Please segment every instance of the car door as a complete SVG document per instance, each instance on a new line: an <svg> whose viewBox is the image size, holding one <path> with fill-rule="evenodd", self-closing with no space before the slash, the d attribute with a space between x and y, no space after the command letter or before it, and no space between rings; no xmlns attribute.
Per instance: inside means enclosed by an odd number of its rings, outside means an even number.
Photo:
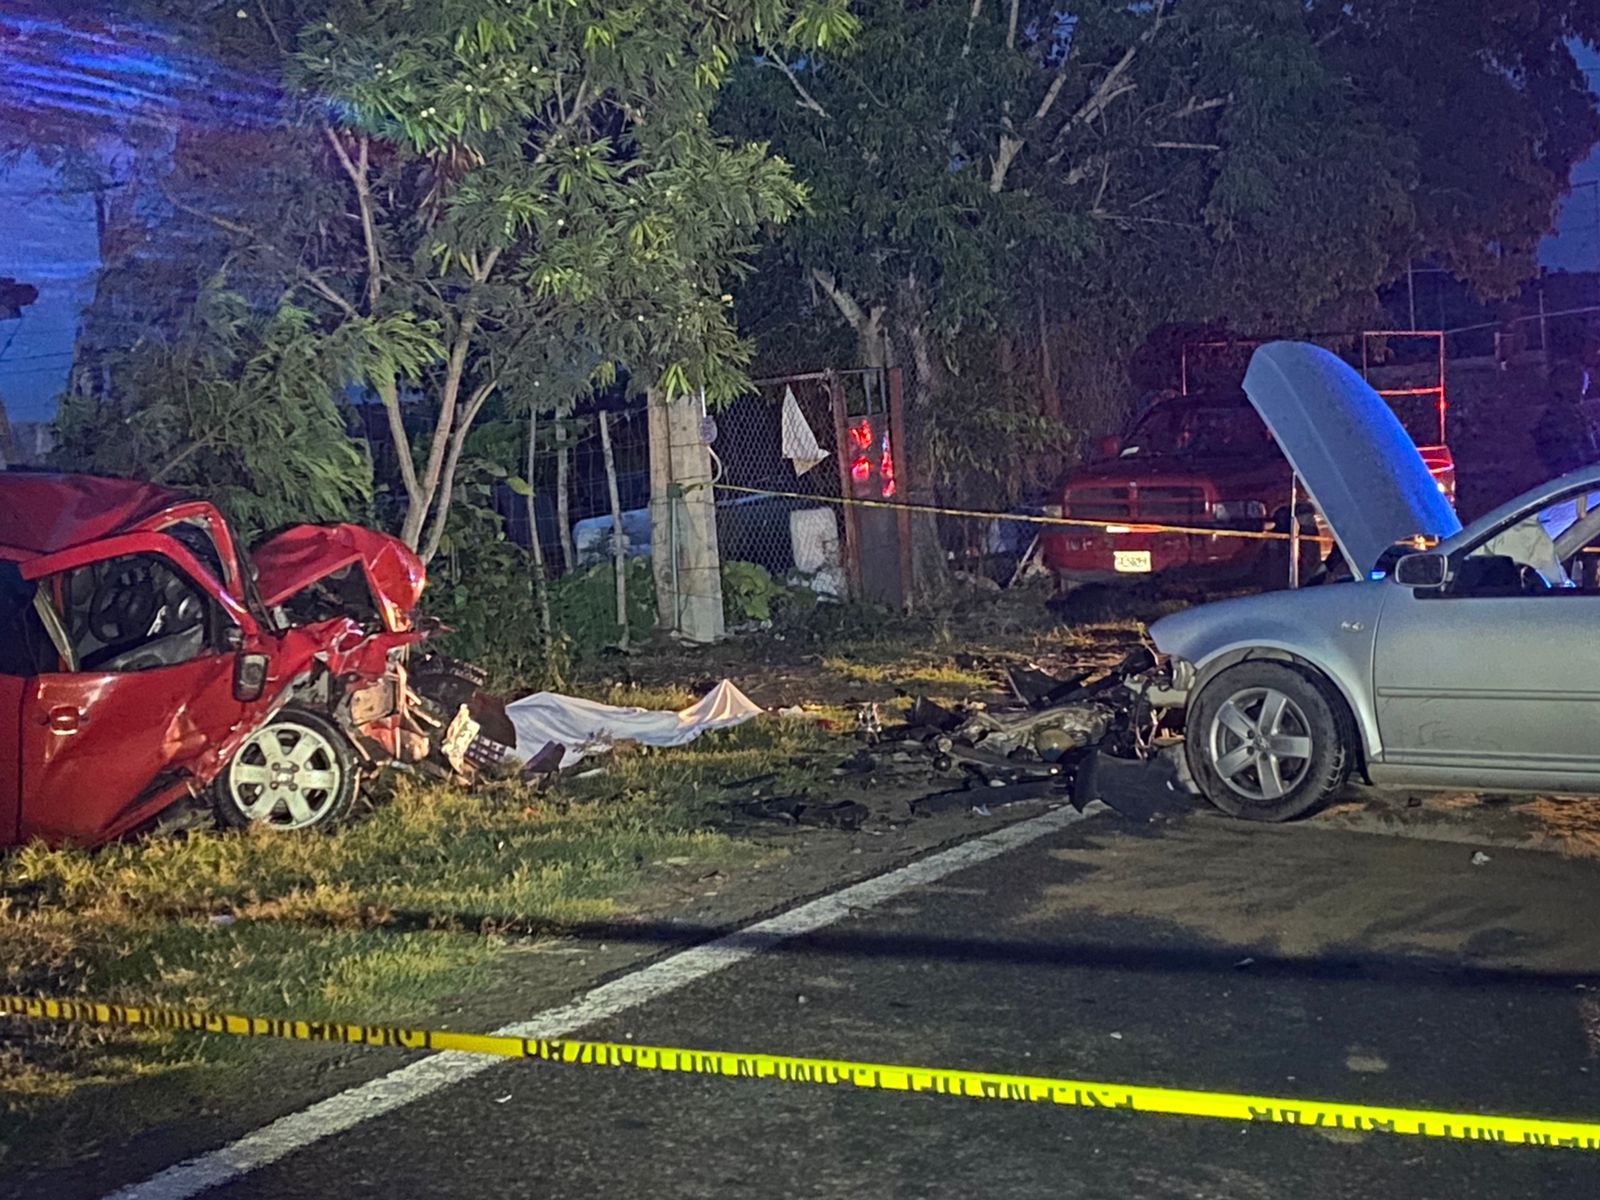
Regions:
<svg viewBox="0 0 1600 1200"><path fill-rule="evenodd" d="M21 756L23 775L19 828L21 839L39 837L52 842L96 843L141 823L183 794L188 771L206 759L243 718L243 706L233 698L233 655L226 649L225 618L195 577L158 552L125 553L75 566L40 581L51 596L68 646L57 666L28 680L21 701Z"/></svg>
<svg viewBox="0 0 1600 1200"><path fill-rule="evenodd" d="M1576 787L1600 778L1600 593L1566 584L1547 538L1531 518L1509 523L1478 549L1455 557L1453 582L1441 591L1415 590L1391 583L1379 618L1372 675L1385 762L1492 778L1493 771L1513 772L1522 779L1501 781L1500 786ZM1503 553L1517 546L1522 563L1537 561L1527 536L1544 544L1545 571L1555 575L1556 587L1547 587L1529 567Z"/></svg>
<svg viewBox="0 0 1600 1200"><path fill-rule="evenodd" d="M24 578L17 562L0 559L0 847L20 841L20 810L23 787L22 714L24 700L36 675L57 667L59 654L35 603L37 584Z"/></svg>

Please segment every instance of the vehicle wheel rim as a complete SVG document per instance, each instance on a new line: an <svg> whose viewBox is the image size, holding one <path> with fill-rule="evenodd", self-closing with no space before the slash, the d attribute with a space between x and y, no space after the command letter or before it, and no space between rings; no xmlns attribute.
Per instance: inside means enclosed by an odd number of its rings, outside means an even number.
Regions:
<svg viewBox="0 0 1600 1200"><path fill-rule="evenodd" d="M1310 725L1302 709L1287 694L1272 688L1254 688L1236 692L1224 702L1210 722L1209 751L1214 770L1230 790L1253 804L1276 802L1299 786L1310 770L1314 748Z"/></svg>
<svg viewBox="0 0 1600 1200"><path fill-rule="evenodd" d="M296 829L315 824L325 816L338 797L342 772L335 748L326 736L308 726L282 721L259 730L246 741L228 767L227 786L232 802L249 821L281 829Z"/></svg>

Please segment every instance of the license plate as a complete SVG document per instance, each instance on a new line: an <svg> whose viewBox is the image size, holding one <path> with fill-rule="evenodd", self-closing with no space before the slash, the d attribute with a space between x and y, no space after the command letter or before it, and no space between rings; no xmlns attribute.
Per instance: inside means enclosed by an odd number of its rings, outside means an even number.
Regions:
<svg viewBox="0 0 1600 1200"><path fill-rule="evenodd" d="M1123 573L1149 573L1153 570L1151 552L1147 550L1118 550L1113 552L1113 564L1115 571Z"/></svg>

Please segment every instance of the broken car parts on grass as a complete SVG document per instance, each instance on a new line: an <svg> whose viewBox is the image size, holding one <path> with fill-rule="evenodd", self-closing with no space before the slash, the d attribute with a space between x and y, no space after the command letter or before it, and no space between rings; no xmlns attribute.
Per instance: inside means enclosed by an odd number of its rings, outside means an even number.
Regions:
<svg viewBox="0 0 1600 1200"><path fill-rule="evenodd" d="M1279 342L1255 351L1243 387L1334 535L1349 579L1207 604L1160 619L1149 628L1156 658L1148 670L1126 669L1102 696L1060 693L1047 699L1046 718L981 714L966 718L934 744L952 761L979 772L1011 769L1017 758L1056 753L1080 795L1117 759L1165 758L1219 809L1253 820L1282 821L1309 812L1355 779L1382 786L1600 795L1600 756L1593 751L1593 725L1600 708L1600 654L1592 632L1600 620L1600 596L1581 556L1600 548L1600 465L1583 468L1526 493L1463 528L1438 481L1384 400L1345 362L1314 345Z"/></svg>
<svg viewBox="0 0 1600 1200"><path fill-rule="evenodd" d="M360 785L390 764L469 778L485 770L554 770L623 737L667 745L746 719L759 710L728 684L682 714L647 714L544 693L507 706L487 695L474 669L418 649L428 631L415 613L426 580L422 562L402 541L355 525L292 526L246 552L215 506L153 484L64 474L0 473L0 847L31 841L95 846L184 811L187 819L208 810L226 824L298 829L332 824L349 811Z"/></svg>
<svg viewBox="0 0 1600 1200"><path fill-rule="evenodd" d="M1092 682L1017 677L1017 689L1043 705L1020 713L972 712L912 740L987 788L1089 795L1119 762L1164 762L1227 813L1259 820L1284 820L1311 810L1357 776L1374 784L1600 794L1600 756L1590 751L1600 680L1600 599L1579 559L1600 537L1600 466L1574 471L1463 527L1394 413L1349 365L1313 345L1276 342L1256 350L1243 386L1332 532L1351 579L1199 606L1152 624L1153 653ZM729 688L683 714L639 714L543 694L506 707L484 695L471 671L413 651L426 634L412 616L425 579L420 561L397 538L353 526L296 526L245 554L213 506L146 483L11 472L0 477L0 841L103 842L146 824L178 802L205 797L225 821L297 828L330 823L348 810L360 781L391 762L444 771L554 770L585 746L624 736L678 738L753 715L756 708ZM882 742L890 733L870 709L858 724L864 740Z"/></svg>

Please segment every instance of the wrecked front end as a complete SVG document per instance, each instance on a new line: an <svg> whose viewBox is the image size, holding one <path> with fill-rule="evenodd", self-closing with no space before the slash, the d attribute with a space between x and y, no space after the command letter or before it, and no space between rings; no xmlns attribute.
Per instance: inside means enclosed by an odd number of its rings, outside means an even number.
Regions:
<svg viewBox="0 0 1600 1200"><path fill-rule="evenodd" d="M913 811L925 814L966 808L982 813L1013 802L1065 799L1081 810L1094 800L1104 800L1129 815L1148 816L1187 789L1181 761L1181 693L1175 685L1171 662L1142 646L1109 670L1058 676L1033 668L1012 668L1006 675L1017 704L1000 708L976 704L953 710L923 699L915 703L904 726L880 733L876 740L887 746L918 745L931 755L934 769L959 779L958 785L913 802ZM1153 786L1121 786L1109 792L1101 787L1107 771L1149 768L1144 777Z"/></svg>
<svg viewBox="0 0 1600 1200"><path fill-rule="evenodd" d="M510 738L494 703L482 690L483 676L471 667L417 648L431 633L416 611L427 580L421 559L400 539L355 524L293 526L258 545L251 554L260 599L281 629L294 683L291 702L312 704L334 717L370 771L393 763L416 767L437 775L471 775L481 767L502 758L501 740Z"/></svg>

